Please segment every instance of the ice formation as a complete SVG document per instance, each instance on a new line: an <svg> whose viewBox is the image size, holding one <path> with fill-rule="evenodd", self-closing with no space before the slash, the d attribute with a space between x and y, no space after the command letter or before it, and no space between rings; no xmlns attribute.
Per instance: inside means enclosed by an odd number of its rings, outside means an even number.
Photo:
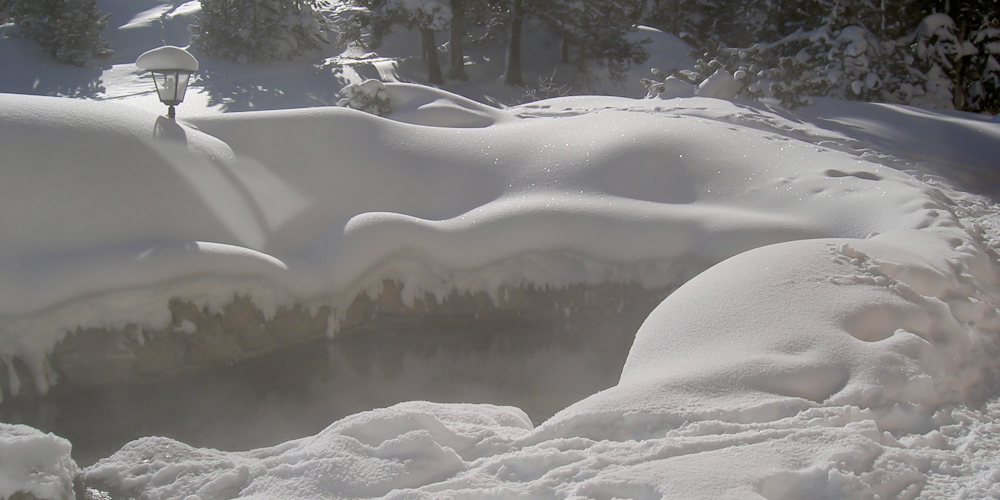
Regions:
<svg viewBox="0 0 1000 500"><path fill-rule="evenodd" d="M75 498L73 490L73 482L78 469L70 456L71 444L66 440L50 433L46 434L27 426L0 423L0 498L12 498L18 494L46 500L67 500Z"/></svg>

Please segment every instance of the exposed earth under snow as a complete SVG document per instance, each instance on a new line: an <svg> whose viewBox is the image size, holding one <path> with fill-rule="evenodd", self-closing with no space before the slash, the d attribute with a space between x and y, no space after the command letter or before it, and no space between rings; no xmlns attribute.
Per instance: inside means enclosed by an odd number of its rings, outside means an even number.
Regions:
<svg viewBox="0 0 1000 500"><path fill-rule="evenodd" d="M299 343L311 351L346 336L364 344L383 317L401 318L401 329L461 316L469 338L485 338L472 326L529 313L540 299L565 331L633 310L646 299L659 303L631 336L601 337L622 327L588 329L595 353L558 359L546 350L497 359L495 341L482 357L435 357L437 363L500 373L517 358L549 377L533 398L559 400L537 414L470 392L464 402L408 402L351 414L310 435L247 450L223 451L149 433L99 460L73 461L71 441L22 424L0 423L0 499L21 492L50 499L78 497L155 499L318 498L1000 498L1000 275L997 268L1000 125L984 116L827 99L795 111L711 98L639 99L602 96L561 97L499 110L442 90L404 83L387 83L393 111L386 118L328 106L224 114L210 102L173 121L129 103L0 93L0 387L6 407L72 387L167 379L191 365L223 365ZM617 348L624 357L610 384L580 382ZM406 372L412 387L447 383L419 376L427 367ZM377 390L360 382L321 393ZM367 343L368 350L389 349L399 338ZM282 371L310 357L296 350ZM17 410L3 411L5 422L24 422Z"/></svg>

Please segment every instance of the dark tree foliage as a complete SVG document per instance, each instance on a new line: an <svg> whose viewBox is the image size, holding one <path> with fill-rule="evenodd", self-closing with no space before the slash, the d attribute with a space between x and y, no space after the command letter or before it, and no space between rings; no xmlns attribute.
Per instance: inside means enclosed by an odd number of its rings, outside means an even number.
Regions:
<svg viewBox="0 0 1000 500"><path fill-rule="evenodd" d="M422 43L421 53L428 64L429 81L439 82L440 68L429 47L436 42L433 32L449 29L449 78L463 80L467 78L463 62L466 43L476 46L491 43L504 43L507 47L504 82L509 85L523 85L521 74L521 36L523 23L532 18L540 19L548 31L574 48L576 56L575 61L581 69L592 63L607 68L612 77L621 77L632 64L644 62L648 56L641 43L630 41L626 36L641 18L645 0L417 0L403 2L399 0L349 0L357 9L341 29L345 41L362 43L369 47L377 47L394 25L401 25L420 32ZM469 31L485 29L485 33L478 40L467 40Z"/></svg>
<svg viewBox="0 0 1000 500"><path fill-rule="evenodd" d="M743 94L755 98L775 98L792 105L808 102L811 95L828 95L848 99L907 103L994 113L1000 111L1000 43L1000 0L916 0L901 2L886 0L654 0L644 18L644 22L681 36L694 47L702 78L722 66L742 78Z"/></svg>
<svg viewBox="0 0 1000 500"><path fill-rule="evenodd" d="M656 27L664 31L686 38L692 35L698 35L712 32L706 24L710 25L709 13L704 2L696 0L653 0L650 8L644 17L643 23Z"/></svg>
<svg viewBox="0 0 1000 500"><path fill-rule="evenodd" d="M109 43L100 36L100 31L105 28L110 15L104 15L97 9L96 0L0 0L0 10L17 24L19 35L35 41L47 55L62 63L82 66L90 59L110 56L113 52L109 47Z"/></svg>
<svg viewBox="0 0 1000 500"><path fill-rule="evenodd" d="M425 0L404 3L398 0L352 0L349 2L357 8L354 15L349 18L342 30L345 34L342 41L358 43L371 48L378 47L386 36L390 34L394 25L399 25L418 32L420 37L420 56L427 64L429 83L439 84L444 82L438 55L438 46L436 38L436 31L448 28L451 21L451 9L446 0Z"/></svg>
<svg viewBox="0 0 1000 500"><path fill-rule="evenodd" d="M1000 113L1000 16L995 16L985 23L971 35L971 42L976 51L969 55L964 67L967 72L969 84L967 94L966 109L973 111L985 112L996 115Z"/></svg>
<svg viewBox="0 0 1000 500"><path fill-rule="evenodd" d="M323 4L322 0L201 0L202 12L192 27L194 44L207 54L224 59L242 63L263 63L282 60L290 60L308 51L318 49L328 41L325 35L326 21L317 11Z"/></svg>
<svg viewBox="0 0 1000 500"><path fill-rule="evenodd" d="M449 67L450 65L449 77L455 79L466 82L469 78L464 68L465 64L464 57L464 39L466 35L466 0L450 0L452 15L451 22L449 28Z"/></svg>
<svg viewBox="0 0 1000 500"><path fill-rule="evenodd" d="M509 36L505 59L504 84L512 86L524 86L521 68L521 43L522 29L524 18L524 11L523 0L512 0L510 8L509 32Z"/></svg>
<svg viewBox="0 0 1000 500"><path fill-rule="evenodd" d="M571 0L534 1L533 14L540 18L552 33L562 38L568 45L576 48L578 52L577 63L581 70L590 62L606 67L613 78L620 78L634 64L642 64L649 56L640 42L630 41L626 35L633 30L642 17L645 1L641 0L592 0L584 2Z"/></svg>
<svg viewBox="0 0 1000 500"><path fill-rule="evenodd" d="M953 63L953 80L956 88L954 102L956 108L994 113L1000 112L1000 95L997 91L997 81L1000 76L1000 46L997 42L1000 37L1000 0L953 0L937 2L934 6L935 11L947 14L953 19L955 27L954 34L962 50Z"/></svg>

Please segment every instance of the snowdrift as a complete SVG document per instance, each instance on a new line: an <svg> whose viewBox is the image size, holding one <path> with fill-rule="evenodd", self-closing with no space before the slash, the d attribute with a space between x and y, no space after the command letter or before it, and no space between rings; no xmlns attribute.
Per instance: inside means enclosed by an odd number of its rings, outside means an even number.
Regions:
<svg viewBox="0 0 1000 500"><path fill-rule="evenodd" d="M404 283L402 301L409 306L429 292L440 300L453 290L491 293L495 303L501 287L546 286L632 281L648 286L678 284L694 273L740 252L774 242L822 236L863 237L875 232L926 226L945 213L927 187L897 171L833 151L759 132L656 111L645 103L619 98L602 98L587 112L572 108L582 98L567 98L527 107L520 118L437 91L401 84L391 86L408 124L335 107L235 114L191 120L194 129L122 106L39 97L5 96L4 145L3 242L0 310L6 329L4 356L28 360L42 393L52 374L45 374L44 356L65 331L128 325L160 331L173 323L168 301L177 298L217 312L235 295L249 296L268 319L282 306L307 306L313 315L329 305L331 334L352 299L362 292L376 292L386 278ZM441 126L463 111L495 123L475 128ZM546 263L526 269L509 261L530 253ZM143 290L144 300L121 290Z"/></svg>
<svg viewBox="0 0 1000 500"><path fill-rule="evenodd" d="M455 498L459 497L798 498L820 492L826 497L908 497L960 488L989 493L1000 446L973 451L960 445L988 427L996 406L998 278L990 245L997 241L991 205L921 174L905 153L883 154L838 130L760 106L704 98L635 100L609 97L561 97L499 112L439 91L391 83L386 89L406 105L395 120L335 107L236 113L175 123L113 104L0 95L0 354L8 368L7 393L19 389L14 359L30 367L39 392L58 380L47 357L61 339L87 328L191 335L170 309L177 300L219 314L238 297L247 297L266 319L289 307L321 320L332 336L358 294L377 296L387 280L400 283L404 307L459 292L485 293L497 304L514 288L633 283L652 288L684 283L640 327L617 386L592 395L534 428L523 412L511 407L409 403L348 417L314 436L244 453L199 449L165 438L143 438L83 471L84 484L119 495L153 498ZM966 126L964 161L985 170L993 159L968 153L995 147L998 130L984 121L919 116Z"/></svg>

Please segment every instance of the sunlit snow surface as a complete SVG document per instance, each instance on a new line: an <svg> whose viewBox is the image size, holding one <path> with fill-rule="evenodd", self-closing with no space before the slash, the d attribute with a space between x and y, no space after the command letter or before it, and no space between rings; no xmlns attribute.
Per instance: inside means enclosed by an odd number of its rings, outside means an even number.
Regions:
<svg viewBox="0 0 1000 500"><path fill-rule="evenodd" d="M999 282L995 265L996 209L988 199L954 189L933 174L959 173L965 189L992 193L1000 127L985 120L877 105L825 101L795 113L707 98L637 100L607 97L564 97L501 111L429 88L388 85L397 109L386 119L335 107L206 116L182 125L113 104L0 94L0 351L5 361L17 356L35 367L35 383L43 390L52 382L43 359L64 331L81 326L167 326L169 298L181 298L217 310L236 294L249 295L266 314L291 303L332 306L334 324L349 299L391 277L405 283L404 301L457 289L495 294L502 286L591 284L622 280L657 286L687 282L656 309L640 329L617 386L584 399L535 428L521 410L507 407L410 403L347 417L318 435L240 454L195 448L163 438L143 438L83 471L85 481L118 495L148 498L754 498L894 498L1000 495L1000 440L996 439Z"/></svg>

